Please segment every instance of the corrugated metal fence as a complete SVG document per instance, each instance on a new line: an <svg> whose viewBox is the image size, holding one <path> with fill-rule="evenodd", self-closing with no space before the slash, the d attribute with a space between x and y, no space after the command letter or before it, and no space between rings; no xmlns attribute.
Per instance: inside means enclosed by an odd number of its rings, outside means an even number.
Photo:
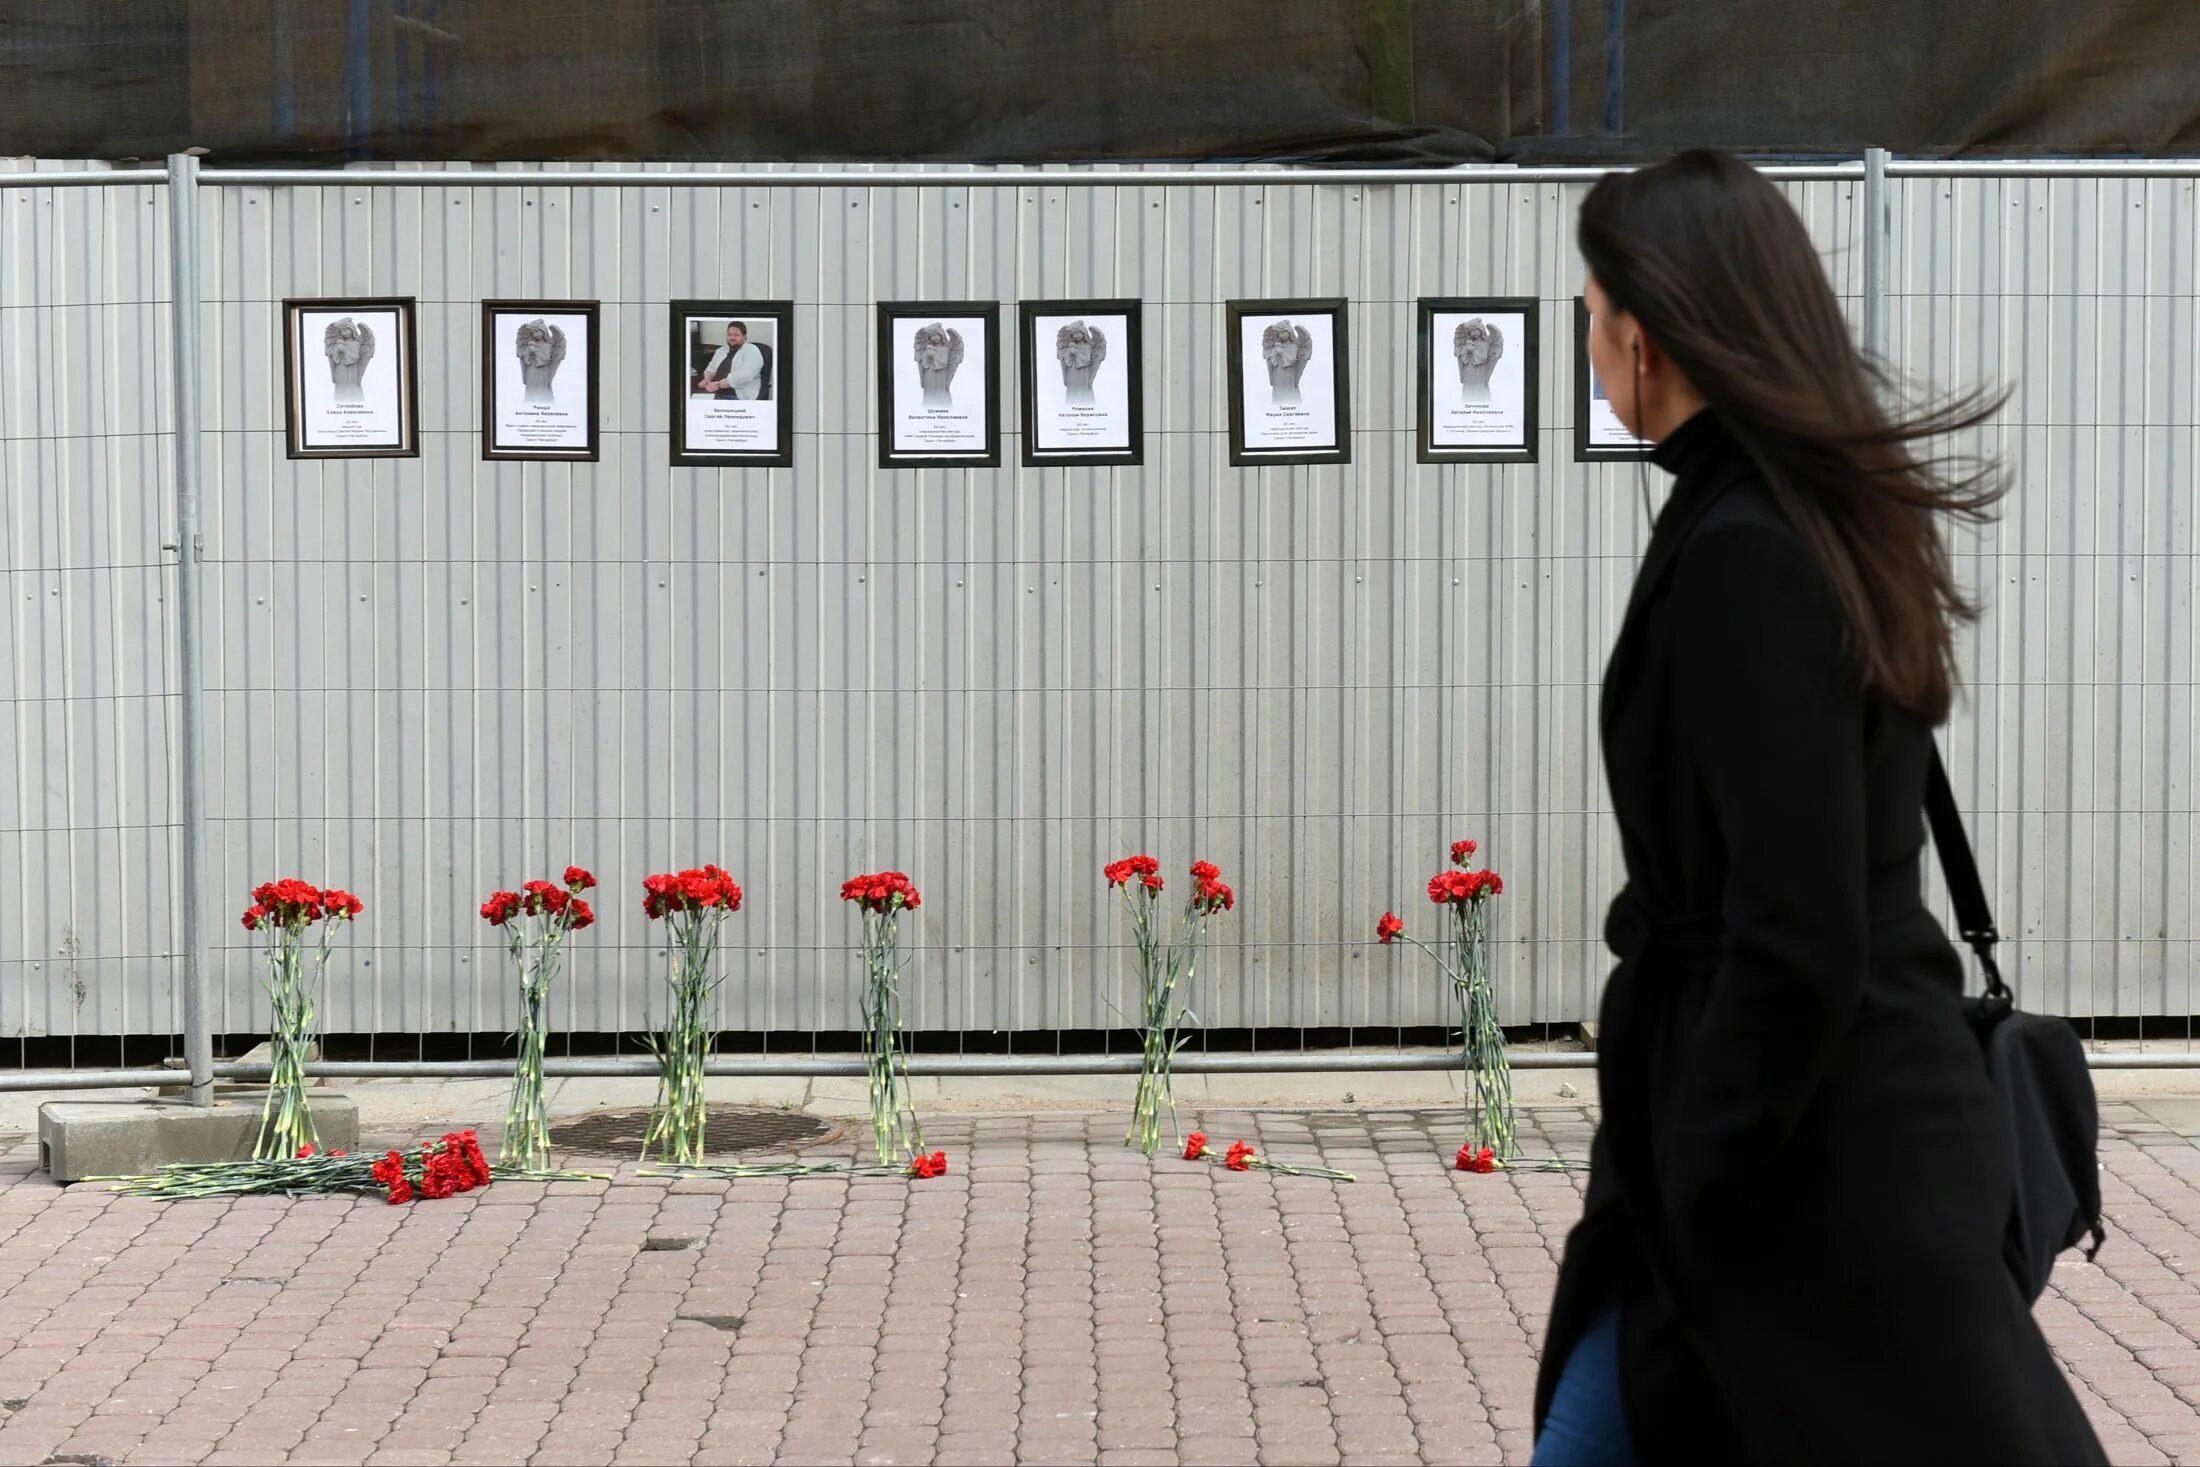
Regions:
<svg viewBox="0 0 2200 1467"><path fill-rule="evenodd" d="M1442 1024L1447 1010L1428 974L1369 939L1384 907L1409 913L1450 838L1475 835L1507 878L1497 970L1509 1022L1587 1018L1604 971L1598 924L1617 875L1594 731L1595 688L1646 529L1631 465L1572 463L1572 213L1591 176L1493 171L1392 180L1032 174L979 186L838 175L800 184L729 170L620 187L207 174L198 194L206 877L212 1029L261 1027L253 954L228 915L256 879L294 873L359 890L369 911L340 954L323 1013L334 1032L494 1031L512 1023L505 971L474 910L487 890L579 860L604 877L606 922L578 942L557 1020L574 1031L646 1028L661 970L635 891L646 871L717 859L748 887L724 1018L730 1030L850 1030L859 980L838 881L878 865L906 868L926 891L912 980L915 1027L975 1031L1120 1027L1136 984L1098 866L1132 849L1220 860L1240 887L1192 1003L1207 1025L1265 1029ZM1887 343L1903 369L1942 386L2003 377L2020 389L1993 438L2022 476L2001 526L1964 548L1963 568L1988 600L1950 753L2012 931L2027 1003L2080 1016L2193 1014L2195 469L2200 460L2200 209L2184 177L1897 176L1888 180ZM0 188L0 556L0 1035L179 1031L178 640L165 188ZM1004 468L881 470L875 450L874 302L1139 297L1146 303L1144 468L1016 468L1014 369L1003 371ZM419 297L422 457L293 463L284 456L279 301L346 294ZM796 468L739 472L667 467L666 300L717 295L797 301ZM1354 447L1349 467L1227 467L1222 302L1324 295L1351 299ZM1420 466L1413 447L1413 301L1451 294L1541 300L1539 464ZM601 463L481 462L479 300L504 296L602 301ZM1864 312L1865 171L1854 165L1784 179L1851 310Z"/></svg>

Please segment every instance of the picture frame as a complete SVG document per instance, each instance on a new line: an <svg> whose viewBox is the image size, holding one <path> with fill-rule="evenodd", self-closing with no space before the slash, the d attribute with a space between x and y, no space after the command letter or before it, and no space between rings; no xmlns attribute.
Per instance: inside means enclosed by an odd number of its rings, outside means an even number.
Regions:
<svg viewBox="0 0 2200 1467"><path fill-rule="evenodd" d="M1596 381L1588 350L1588 334L1591 318L1584 296L1573 297L1574 330L1574 458L1576 462L1629 461L1648 456L1654 444L1634 437L1620 422L1609 401L1604 386Z"/></svg>
<svg viewBox="0 0 2200 1467"><path fill-rule="evenodd" d="M595 301L489 300L482 302L481 370L482 380L481 436L483 460L596 462L599 458L600 360L599 303Z"/></svg>
<svg viewBox="0 0 2200 1467"><path fill-rule="evenodd" d="M1225 346L1229 400L1229 452L1231 466L1350 463L1349 306L1344 298L1227 300Z"/></svg>
<svg viewBox="0 0 2200 1467"><path fill-rule="evenodd" d="M281 306L287 456L291 459L419 458L418 413L417 301L410 297L286 298Z"/></svg>
<svg viewBox="0 0 2200 1467"><path fill-rule="evenodd" d="M794 304L790 301L676 300L669 303L670 397L669 430L671 465L678 467L790 467L793 463L793 422ZM705 390L704 381L721 384ZM707 375L717 367L720 377Z"/></svg>
<svg viewBox="0 0 2200 1467"><path fill-rule="evenodd" d="M1417 300L1417 458L1420 463L1537 463L1541 301L1533 297L1444 297Z"/></svg>
<svg viewBox="0 0 2200 1467"><path fill-rule="evenodd" d="M879 464L882 468L945 467L995 468L1000 466L1000 382L999 303L987 301L877 303L878 436Z"/></svg>
<svg viewBox="0 0 2200 1467"><path fill-rule="evenodd" d="M1021 462L1028 467L1049 465L1134 466L1143 464L1143 357L1142 302L1135 299L1024 301L1019 303L1019 359Z"/></svg>

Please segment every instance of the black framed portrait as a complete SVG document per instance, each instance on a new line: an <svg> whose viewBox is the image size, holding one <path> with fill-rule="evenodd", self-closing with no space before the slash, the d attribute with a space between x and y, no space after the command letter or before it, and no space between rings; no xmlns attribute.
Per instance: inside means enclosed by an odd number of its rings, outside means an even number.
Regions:
<svg viewBox="0 0 2200 1467"><path fill-rule="evenodd" d="M1537 401L1540 302L1533 297L1488 297L1484 298L1421 298L1417 303L1417 445L1419 462L1534 463L1537 459Z"/></svg>
<svg viewBox="0 0 2200 1467"><path fill-rule="evenodd" d="M997 302L882 302L877 305L879 462L882 467L997 467L1000 463L998 414L1000 379Z"/></svg>
<svg viewBox="0 0 2200 1467"><path fill-rule="evenodd" d="M793 464L792 419L793 304L788 301L686 301L670 303L672 402L670 433L672 465L695 467L784 467Z"/></svg>
<svg viewBox="0 0 2200 1467"><path fill-rule="evenodd" d="M485 301L482 306L482 412L483 458L493 460L594 461L599 457L598 428L600 367L599 308L596 301Z"/></svg>
<svg viewBox="0 0 2200 1467"><path fill-rule="evenodd" d="M1575 460L1581 462L1630 460L1647 456L1654 444L1636 437L1622 424L1609 398L1611 386L1598 380L1589 356L1588 339L1591 316L1584 297L1573 298L1575 378L1574 428Z"/></svg>
<svg viewBox="0 0 2200 1467"><path fill-rule="evenodd" d="M1349 411L1348 308L1344 298L1233 301L1226 302L1226 359L1228 376L1230 461L1232 465L1350 463L1351 439Z"/></svg>
<svg viewBox="0 0 2200 1467"><path fill-rule="evenodd" d="M285 410L288 458L419 457L416 303L412 298L287 299L282 303Z"/></svg>
<svg viewBox="0 0 2200 1467"><path fill-rule="evenodd" d="M1025 301L1019 307L1022 462L1026 465L1137 465L1143 463L1142 302L1133 299Z"/></svg>

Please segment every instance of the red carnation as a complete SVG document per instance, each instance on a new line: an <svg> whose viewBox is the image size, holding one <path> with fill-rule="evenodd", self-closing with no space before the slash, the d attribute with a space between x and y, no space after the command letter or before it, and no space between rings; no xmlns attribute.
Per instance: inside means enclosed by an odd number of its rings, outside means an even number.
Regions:
<svg viewBox="0 0 2200 1467"><path fill-rule="evenodd" d="M581 930L593 925L595 919L592 909L586 900L577 898L573 901L568 925L574 930Z"/></svg>
<svg viewBox="0 0 2200 1467"><path fill-rule="evenodd" d="M1484 1147L1477 1151L1470 1144L1460 1147L1456 1157L1456 1170L1485 1174L1492 1173L1496 1168L1494 1148Z"/></svg>
<svg viewBox="0 0 2200 1467"><path fill-rule="evenodd" d="M914 1156L910 1164L909 1173L913 1178L926 1179L945 1175L948 1169L947 1157L945 1151L936 1151L928 1155L921 1153Z"/></svg>
<svg viewBox="0 0 2200 1467"><path fill-rule="evenodd" d="M1218 879L1221 874L1220 868L1210 861L1202 860L1194 863L1190 869L1191 876L1197 881L1206 882Z"/></svg>
<svg viewBox="0 0 2200 1467"><path fill-rule="evenodd" d="M900 908L915 909L921 906L921 896L903 871L890 871L853 877L844 883L841 892L842 899L856 903L869 911L884 913Z"/></svg>
<svg viewBox="0 0 2200 1467"><path fill-rule="evenodd" d="M1160 868L1158 860L1150 855L1139 854L1111 863L1104 868L1104 874L1111 885L1123 886L1135 881L1147 889L1158 891L1164 888L1165 883L1159 874Z"/></svg>
<svg viewBox="0 0 2200 1467"><path fill-rule="evenodd" d="M643 909L647 917L657 919L678 912L694 913L712 909L730 912L739 910L743 900L742 890L726 871L712 864L699 868L691 868L675 873L660 873L644 878L645 897Z"/></svg>
<svg viewBox="0 0 2200 1467"><path fill-rule="evenodd" d="M1204 1132L1194 1131L1187 1139L1183 1155L1185 1160L1199 1160L1207 1154L1208 1138Z"/></svg>
<svg viewBox="0 0 2200 1467"><path fill-rule="evenodd" d="M591 873L576 865L569 865L564 872L564 882L571 891L576 893L594 888L598 883Z"/></svg>
<svg viewBox="0 0 2200 1467"><path fill-rule="evenodd" d="M265 905L255 904L247 909L242 916L242 925L248 930L257 930L266 923L272 914Z"/></svg>
<svg viewBox="0 0 2200 1467"><path fill-rule="evenodd" d="M1479 848L1474 840L1460 840L1451 846L1451 857L1454 864L1463 868Z"/></svg>
<svg viewBox="0 0 2200 1467"><path fill-rule="evenodd" d="M415 1193L411 1185L404 1177L400 1176L388 1182L387 1202L391 1205L399 1205L413 1202Z"/></svg>
<svg viewBox="0 0 2200 1467"><path fill-rule="evenodd" d="M1247 1171L1256 1157L1255 1149L1242 1139L1232 1143L1226 1155L1226 1165L1230 1170Z"/></svg>
<svg viewBox="0 0 2200 1467"><path fill-rule="evenodd" d="M1377 924L1377 935L1380 943L1387 945L1404 932L1405 923L1395 913L1386 911Z"/></svg>
<svg viewBox="0 0 2200 1467"><path fill-rule="evenodd" d="M298 1159L306 1159L314 1156L316 1149L312 1143L304 1143L297 1153Z"/></svg>
<svg viewBox="0 0 2200 1467"><path fill-rule="evenodd" d="M1194 897L1194 906L1204 912L1225 911L1234 908L1234 892L1231 887L1217 879L1205 879L1200 882Z"/></svg>

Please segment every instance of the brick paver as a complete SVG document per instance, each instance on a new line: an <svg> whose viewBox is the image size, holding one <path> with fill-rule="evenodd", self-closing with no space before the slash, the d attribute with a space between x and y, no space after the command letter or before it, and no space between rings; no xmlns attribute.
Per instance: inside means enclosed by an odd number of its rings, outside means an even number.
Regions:
<svg viewBox="0 0 2200 1467"><path fill-rule="evenodd" d="M1355 1186L1134 1155L1120 1147L1121 1114L932 1119L927 1135L951 1153L953 1171L939 1181L649 1181L627 1163L609 1184L501 1184L467 1197L394 1209L370 1199L242 1199L162 1204L44 1182L29 1144L0 1156L0 1462L373 1464L903 1462L1391 1464L1527 1460L1535 1357L1564 1234L1579 1211L1580 1174L1447 1171L1457 1113L1360 1111L1198 1116L1209 1135L1358 1172ZM2112 1238L2097 1267L2066 1260L2039 1314L2118 1462L2200 1461L2200 1149L2128 1108L2107 1107L2104 1149ZM1590 1131L1586 1111L1541 1109L1522 1116L1530 1149L1580 1156Z"/></svg>

